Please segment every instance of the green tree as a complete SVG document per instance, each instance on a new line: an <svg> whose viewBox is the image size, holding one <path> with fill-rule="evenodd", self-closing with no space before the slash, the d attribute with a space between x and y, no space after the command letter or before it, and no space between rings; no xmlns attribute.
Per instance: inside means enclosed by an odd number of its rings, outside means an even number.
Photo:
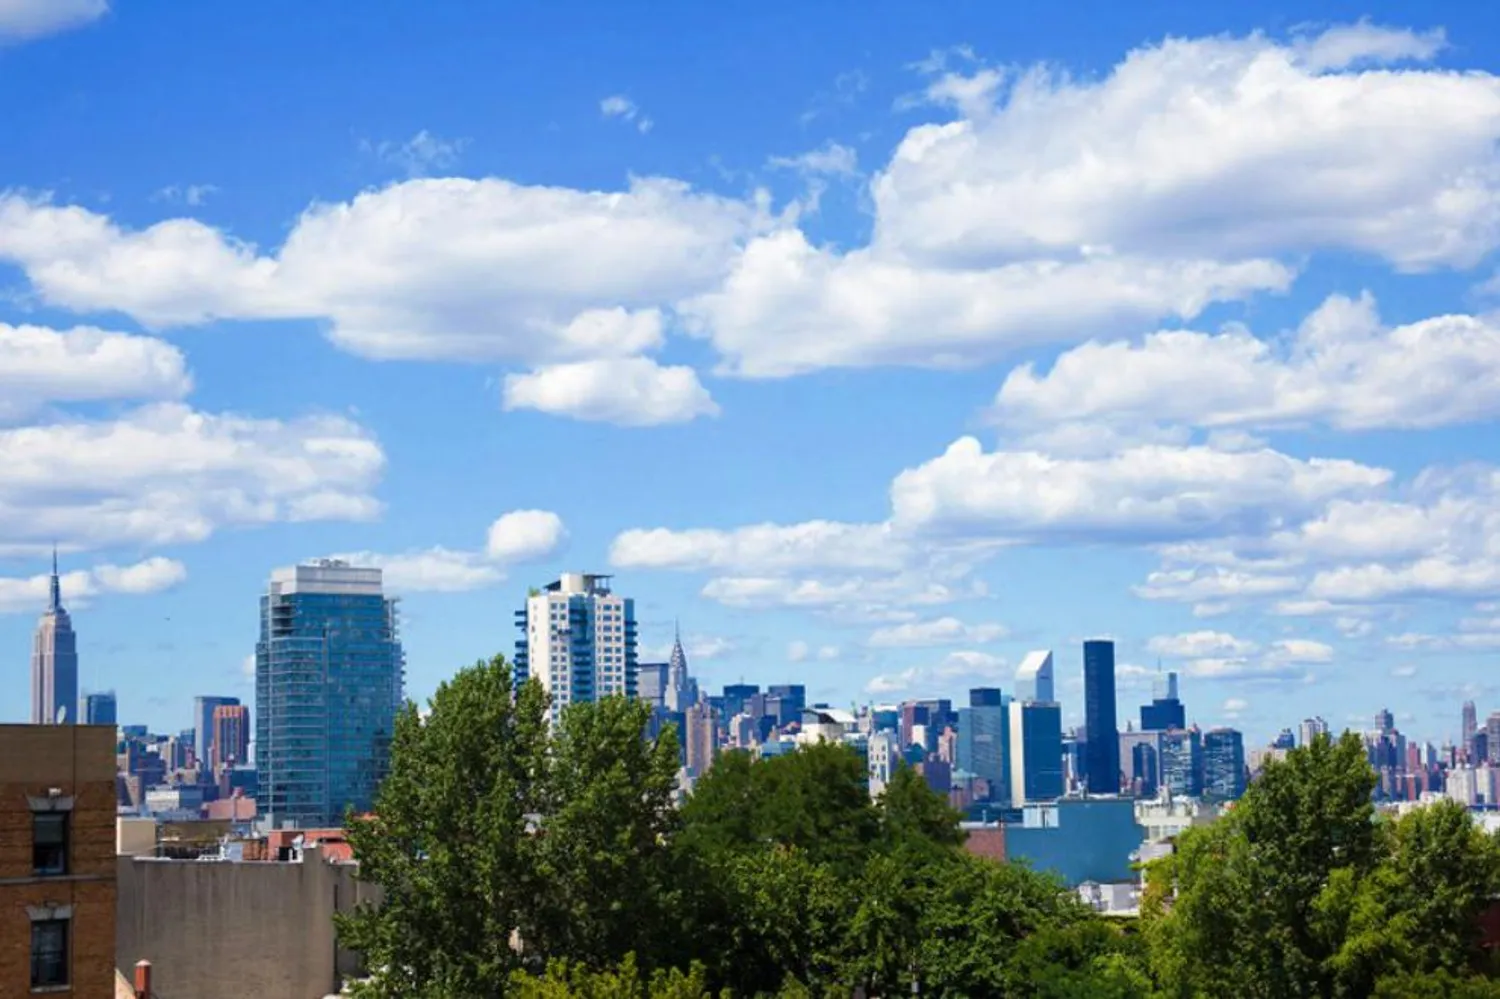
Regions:
<svg viewBox="0 0 1500 999"><path fill-rule="evenodd" d="M1479 916L1500 887L1500 852L1493 838L1481 832L1463 806L1445 800L1420 808L1381 828L1385 857L1372 873L1357 884L1342 880L1328 908L1337 912L1331 918L1345 931L1342 945L1331 961L1341 996L1369 995L1378 980L1401 974L1461 976L1481 963Z"/></svg>
<svg viewBox="0 0 1500 999"><path fill-rule="evenodd" d="M715 999L708 987L705 970L697 964L685 972L678 969L659 969L648 976L642 971L633 954L627 954L618 966L596 970L561 960L550 961L542 975L532 976L522 972L514 973L510 981L511 995L518 999Z"/></svg>
<svg viewBox="0 0 1500 999"><path fill-rule="evenodd" d="M915 849L925 850L954 848L963 845L965 836L960 824L962 815L941 796L934 792L923 777L913 768L904 764L898 766L877 802L877 810L885 849L891 851Z"/></svg>
<svg viewBox="0 0 1500 999"><path fill-rule="evenodd" d="M667 921L674 904L669 843L678 823L674 802L678 756L675 730L669 727L657 740L643 738L651 717L648 704L613 696L594 703L574 704L565 710L547 756L540 800L541 828L535 839L533 876L537 883L536 904L526 910L520 928L526 954L604 967L620 961L626 953L638 954L653 967L668 940Z"/></svg>
<svg viewBox="0 0 1500 999"><path fill-rule="evenodd" d="M536 683L525 684L512 698L511 669L499 656L463 671L437 689L425 721L411 703L399 714L393 737L389 777L382 783L371 818L350 817L347 834L360 866L360 878L383 889L383 901L336 920L342 944L363 954L374 976L359 987L358 995L396 999L468 999L502 994L507 975L520 964L511 937L535 902L528 826L541 801L537 779L545 764L545 696Z"/></svg>

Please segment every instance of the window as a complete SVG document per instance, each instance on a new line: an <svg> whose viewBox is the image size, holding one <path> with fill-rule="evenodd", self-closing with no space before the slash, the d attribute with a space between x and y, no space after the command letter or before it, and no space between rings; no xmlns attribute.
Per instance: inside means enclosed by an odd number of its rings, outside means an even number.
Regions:
<svg viewBox="0 0 1500 999"><path fill-rule="evenodd" d="M32 922L31 953L31 988L67 986L69 982L68 940L69 934L69 921L65 919L50 919Z"/></svg>
<svg viewBox="0 0 1500 999"><path fill-rule="evenodd" d="M68 812L35 812L33 816L33 867L35 876L55 876L68 874Z"/></svg>

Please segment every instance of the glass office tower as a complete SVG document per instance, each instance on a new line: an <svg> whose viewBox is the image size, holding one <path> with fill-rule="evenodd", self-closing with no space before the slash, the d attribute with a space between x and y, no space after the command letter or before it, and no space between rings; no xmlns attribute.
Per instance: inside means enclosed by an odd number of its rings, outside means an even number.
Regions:
<svg viewBox="0 0 1500 999"><path fill-rule="evenodd" d="M1120 787L1119 735L1117 725L1114 642L1106 640L1091 640L1084 643L1085 712L1086 740L1084 764L1087 788L1090 794L1118 794Z"/></svg>
<svg viewBox="0 0 1500 999"><path fill-rule="evenodd" d="M113 726L117 725L117 700L114 691L89 693L85 699L85 723L91 725L106 725Z"/></svg>
<svg viewBox="0 0 1500 999"><path fill-rule="evenodd" d="M402 702L404 655L399 640L396 601L383 594L381 569L354 567L340 560L323 560L274 572L266 594L261 597L260 639L256 648L256 757L259 774L258 808L264 825L272 828L341 826L346 806L365 812L373 806L377 787L388 771L390 742L396 715Z"/></svg>

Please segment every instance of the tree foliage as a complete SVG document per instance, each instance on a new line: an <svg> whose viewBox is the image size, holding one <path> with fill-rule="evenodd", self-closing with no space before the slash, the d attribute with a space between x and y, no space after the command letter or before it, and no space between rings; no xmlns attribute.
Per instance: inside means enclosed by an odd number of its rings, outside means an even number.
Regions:
<svg viewBox="0 0 1500 999"><path fill-rule="evenodd" d="M1500 999L1479 939L1480 916L1500 889L1500 847L1457 805L1438 803L1392 820L1376 816L1370 799L1374 778L1357 737L1319 741L1269 765L1240 802L1218 822L1183 834L1172 856L1149 865L1138 926L1103 919L1051 876L966 853L958 814L913 770L902 766L872 802L862 757L846 746L819 744L763 760L734 751L722 755L680 809L674 805L679 751L671 729L653 740L648 709L623 698L570 706L549 732L545 696L534 682L512 690L511 669L498 657L463 671L439 688L425 717L408 705L396 726L390 771L371 817L350 817L349 835L364 878L383 889L384 901L337 919L343 944L363 953L373 973L356 994L407 999L697 999L920 995L1009 999L1368 999Z"/></svg>

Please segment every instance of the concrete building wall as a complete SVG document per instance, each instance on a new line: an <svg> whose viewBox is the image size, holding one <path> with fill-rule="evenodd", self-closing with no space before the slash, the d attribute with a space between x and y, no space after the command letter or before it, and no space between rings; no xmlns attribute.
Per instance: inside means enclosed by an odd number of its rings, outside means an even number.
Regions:
<svg viewBox="0 0 1500 999"><path fill-rule="evenodd" d="M357 882L355 865L327 863L314 847L295 863L166 861L120 857L116 963L127 969L143 958L153 963L155 999L319 999L337 991L340 977L357 973L358 959L337 948L332 915L378 897L377 888Z"/></svg>
<svg viewBox="0 0 1500 999"><path fill-rule="evenodd" d="M31 923L34 913L69 919L71 996L110 996L114 978L115 729L108 726L48 725L40 726L0 725L0 997L30 995ZM37 878L33 868L33 810L39 804L70 812L67 874Z"/></svg>

